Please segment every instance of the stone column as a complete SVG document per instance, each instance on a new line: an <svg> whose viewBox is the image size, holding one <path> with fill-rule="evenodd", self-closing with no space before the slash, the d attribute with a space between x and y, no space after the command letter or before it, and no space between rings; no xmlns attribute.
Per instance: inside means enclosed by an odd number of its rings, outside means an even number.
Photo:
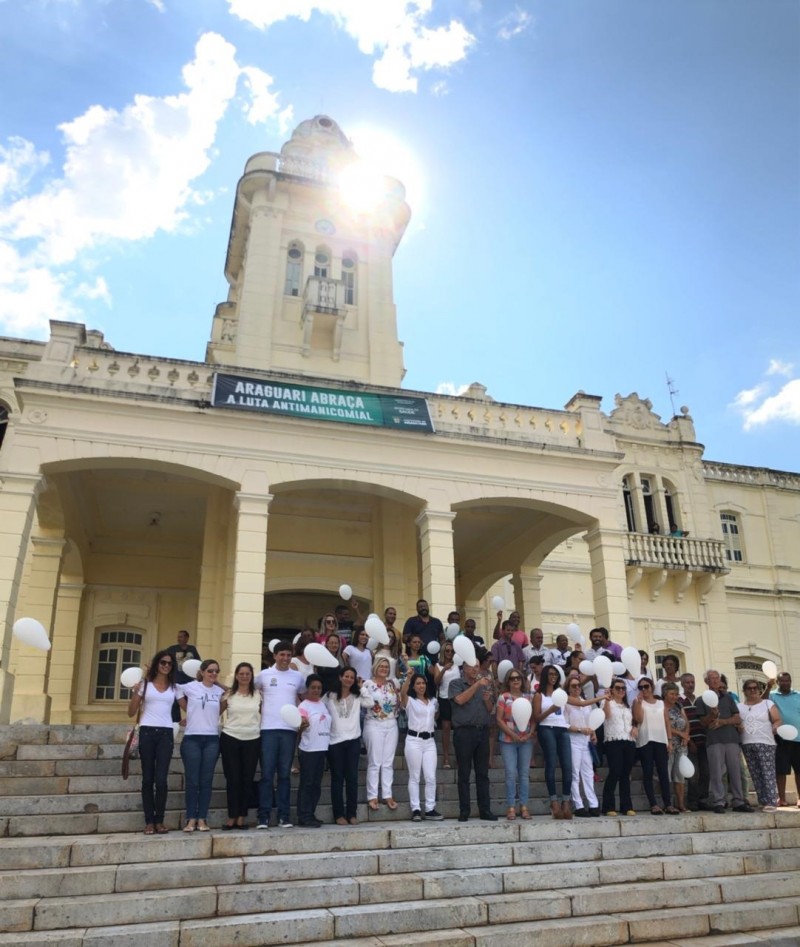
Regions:
<svg viewBox="0 0 800 947"><path fill-rule="evenodd" d="M419 533L421 563L422 597L428 601L431 613L444 620L448 612L455 607L456 596L453 539L453 522L456 514L449 511L439 511L425 510L415 520Z"/></svg>
<svg viewBox="0 0 800 947"><path fill-rule="evenodd" d="M58 587L52 638L52 643L46 689L50 699L50 712L49 723L54 724L68 724L72 722L72 692L78 644L79 621L83 594L85 586L78 582L62 582Z"/></svg>
<svg viewBox="0 0 800 947"><path fill-rule="evenodd" d="M12 639L12 627L15 619L26 552L32 525L36 498L44 485L44 481L39 475L1 474L0 479L0 505L2 512L0 519L0 612L2 635L0 639L0 724L9 723L14 685L14 676L8 672Z"/></svg>
<svg viewBox="0 0 800 947"><path fill-rule="evenodd" d="M521 614L521 629L529 631L535 627L541 627L542 618L541 605L541 584L542 578L537 567L522 565L519 570L512 575L512 582L516 608Z"/></svg>
<svg viewBox="0 0 800 947"><path fill-rule="evenodd" d="M258 672L261 664L267 543L268 508L273 496L238 492L235 497L237 520L231 614L231 667L241 661L251 661Z"/></svg>
<svg viewBox="0 0 800 947"><path fill-rule="evenodd" d="M26 586L20 595L18 611L41 622L52 642L57 591L65 542L63 537L31 536L32 555ZM51 652L38 650L18 642L14 644L18 654L14 693L11 708L11 721L31 721L39 723L49 723L50 698L46 691L46 684Z"/></svg>
<svg viewBox="0 0 800 947"><path fill-rule="evenodd" d="M625 564L624 535L621 531L597 528L588 532L585 536L589 551L596 625L608 628L612 640L625 645L630 642L630 617Z"/></svg>

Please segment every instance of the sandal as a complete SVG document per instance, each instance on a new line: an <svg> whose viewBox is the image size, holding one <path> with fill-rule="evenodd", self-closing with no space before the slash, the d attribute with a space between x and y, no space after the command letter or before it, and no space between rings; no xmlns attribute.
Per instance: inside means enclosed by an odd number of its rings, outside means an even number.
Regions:
<svg viewBox="0 0 800 947"><path fill-rule="evenodd" d="M375 811L379 811L379 805L377 799L370 799L368 802L368 806L370 810Z"/></svg>
<svg viewBox="0 0 800 947"><path fill-rule="evenodd" d="M551 813L553 818L559 820L563 818L562 811L560 803L556 802L551 802Z"/></svg>
<svg viewBox="0 0 800 947"><path fill-rule="evenodd" d="M664 815L664 810L660 807L656 805L652 807L650 811L652 815Z"/></svg>
<svg viewBox="0 0 800 947"><path fill-rule="evenodd" d="M163 823L158 823L160 824L156 824L155 829L156 834L162 835L164 834L168 834L169 830Z"/></svg>
<svg viewBox="0 0 800 947"><path fill-rule="evenodd" d="M147 824L144 830L144 835L155 835L155 828L154 824Z"/></svg>
<svg viewBox="0 0 800 947"><path fill-rule="evenodd" d="M507 821L515 821L516 817L516 812L514 807L509 807L507 811L506 817Z"/></svg>
<svg viewBox="0 0 800 947"><path fill-rule="evenodd" d="M667 806L664 811L666 814L675 815L680 815L680 810L672 806Z"/></svg>
<svg viewBox="0 0 800 947"><path fill-rule="evenodd" d="M393 811L397 810L398 806L397 802L392 798L390 798L383 800L389 809Z"/></svg>
<svg viewBox="0 0 800 947"><path fill-rule="evenodd" d="M344 826L348 825L347 819L346 818L342 816L343 817L338 817L335 821L337 825Z"/></svg>
<svg viewBox="0 0 800 947"><path fill-rule="evenodd" d="M446 760L443 764L443 769L450 769L452 768L450 762Z"/></svg>
<svg viewBox="0 0 800 947"><path fill-rule="evenodd" d="M186 823L183 829L183 831L187 833L194 832L196 828L196 821L193 819L189 819Z"/></svg>
<svg viewBox="0 0 800 947"><path fill-rule="evenodd" d="M349 825L355 826L353 825L358 825L358 821L357 817L353 816L348 819Z"/></svg>
<svg viewBox="0 0 800 947"><path fill-rule="evenodd" d="M198 820L196 828L197 828L197 831L206 832L210 831L210 827L208 825L205 820Z"/></svg>
<svg viewBox="0 0 800 947"><path fill-rule="evenodd" d="M520 815L523 820L530 820L531 816L526 806L522 806L520 810Z"/></svg>

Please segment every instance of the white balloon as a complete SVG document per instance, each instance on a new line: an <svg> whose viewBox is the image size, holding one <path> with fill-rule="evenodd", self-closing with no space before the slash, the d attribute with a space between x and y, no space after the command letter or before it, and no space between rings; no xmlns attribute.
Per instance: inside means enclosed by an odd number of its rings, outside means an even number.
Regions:
<svg viewBox="0 0 800 947"><path fill-rule="evenodd" d="M598 655L593 662L594 673L597 678L598 683L600 687L607 688L611 686L611 682L613 678L613 668L611 660L604 655Z"/></svg>
<svg viewBox="0 0 800 947"><path fill-rule="evenodd" d="M435 640L428 643L427 648L428 653L432 655L438 654L440 650L440 643Z"/></svg>
<svg viewBox="0 0 800 947"><path fill-rule="evenodd" d="M449 623L445 631L445 635L448 640L453 640L459 635L461 631L460 626L456 623Z"/></svg>
<svg viewBox="0 0 800 947"><path fill-rule="evenodd" d="M380 642L375 638L369 637L367 643L367 649L372 652L376 651L380 644Z"/></svg>
<svg viewBox="0 0 800 947"><path fill-rule="evenodd" d="M140 682L143 676L142 669L138 667L130 667L123 671L120 677L121 684L126 688L133 688Z"/></svg>
<svg viewBox="0 0 800 947"><path fill-rule="evenodd" d="M711 709L716 708L719 703L719 696L715 691L708 689L699 696L706 708Z"/></svg>
<svg viewBox="0 0 800 947"><path fill-rule="evenodd" d="M532 708L530 700L524 697L518 697L512 702L511 713L517 728L521 731L526 731L530 720L532 712Z"/></svg>
<svg viewBox="0 0 800 947"><path fill-rule="evenodd" d="M793 741L797 739L798 731L796 727L790 724L784 724L777 728L776 733L783 739L789 741Z"/></svg>
<svg viewBox="0 0 800 947"><path fill-rule="evenodd" d="M385 645L389 645L389 637L385 625L378 615L374 613L370 613L365 622L365 628L369 637L374 638L381 644Z"/></svg>
<svg viewBox="0 0 800 947"><path fill-rule="evenodd" d="M577 641L580 636L580 628L575 622L567 624L566 628L566 632L568 639L574 642Z"/></svg>
<svg viewBox="0 0 800 947"><path fill-rule="evenodd" d="M768 660L762 664L762 671L768 679L773 680L777 678L778 671L777 666L774 661Z"/></svg>
<svg viewBox="0 0 800 947"><path fill-rule="evenodd" d="M605 713L600 707L596 707L590 711L588 719L588 724L591 729L596 730L604 724L605 720Z"/></svg>
<svg viewBox="0 0 800 947"><path fill-rule="evenodd" d="M293 639L293 644L297 644L301 636L301 633L297 633Z"/></svg>
<svg viewBox="0 0 800 947"><path fill-rule="evenodd" d="M594 675L593 662L590 660L586 659L581 661L579 665L579 671L583 674L589 676Z"/></svg>
<svg viewBox="0 0 800 947"><path fill-rule="evenodd" d="M200 670L201 661L194 659L185 660L181 669L184 674L193 679L195 679Z"/></svg>
<svg viewBox="0 0 800 947"><path fill-rule="evenodd" d="M464 662L470 666L474 666L478 663L473 643L467 636L459 635L454 641L454 649L457 655L461 656Z"/></svg>
<svg viewBox="0 0 800 947"><path fill-rule="evenodd" d="M303 653L307 662L317 667L322 667L335 668L339 666L337 658L325 647L319 643L310 643L305 648Z"/></svg>
<svg viewBox="0 0 800 947"><path fill-rule="evenodd" d="M689 779L693 777L695 772L695 768L688 756L682 755L679 760L678 766L680 774L685 778Z"/></svg>
<svg viewBox="0 0 800 947"><path fill-rule="evenodd" d="M557 671L558 671L560 679L560 687L565 683L565 674L563 668L559 665L555 665Z"/></svg>
<svg viewBox="0 0 800 947"><path fill-rule="evenodd" d="M497 667L497 675L498 679L501 683L505 682L507 676L514 667L514 665L512 661L506 659L500 662Z"/></svg>
<svg viewBox="0 0 800 947"><path fill-rule="evenodd" d="M629 646L623 649L621 653L621 662L625 667L627 671L633 678L638 677L641 673L641 656L636 648Z"/></svg>
<svg viewBox="0 0 800 947"><path fill-rule="evenodd" d="M454 656L453 662L456 667L461 667L464 663L464 659L460 655L456 654Z"/></svg>
<svg viewBox="0 0 800 947"><path fill-rule="evenodd" d="M500 596L494 596L491 600L491 604L493 609L498 610L504 609L505 605L504 599Z"/></svg>
<svg viewBox="0 0 800 947"><path fill-rule="evenodd" d="M340 586L338 591L340 596L343 600L350 601L353 595L351 586L345 583Z"/></svg>
<svg viewBox="0 0 800 947"><path fill-rule="evenodd" d="M581 649L585 649L586 641L585 637L581 634L576 640L576 645L578 645Z"/></svg>
<svg viewBox="0 0 800 947"><path fill-rule="evenodd" d="M17 620L12 627L12 634L22 642L37 649L45 651L50 650L51 644L48 638L47 632L43 625L37 620L29 617L24 617Z"/></svg>
<svg viewBox="0 0 800 947"><path fill-rule="evenodd" d="M273 653L275 648L282 640L278 638L270 640L268 647L270 652Z"/></svg>
<svg viewBox="0 0 800 947"><path fill-rule="evenodd" d="M623 676L627 673L627 668L625 664L621 661L616 661L612 663L612 667L613 673L617 676Z"/></svg>
<svg viewBox="0 0 800 947"><path fill-rule="evenodd" d="M299 709L294 704L285 704L280 709L280 715L284 722L289 726L296 729L301 725L302 719Z"/></svg>
<svg viewBox="0 0 800 947"><path fill-rule="evenodd" d="M568 698L566 691L559 687L554 690L551 696L552 702L557 708L562 708L566 705Z"/></svg>

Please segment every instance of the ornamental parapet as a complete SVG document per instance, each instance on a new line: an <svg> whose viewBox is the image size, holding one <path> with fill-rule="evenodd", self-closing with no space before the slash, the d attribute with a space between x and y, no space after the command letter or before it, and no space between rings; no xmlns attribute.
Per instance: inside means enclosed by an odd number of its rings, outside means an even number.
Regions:
<svg viewBox="0 0 800 947"><path fill-rule="evenodd" d="M625 537L625 551L628 594L631 598L642 580L646 578L651 601L655 601L670 579L676 603L680 603L691 586L696 585L700 602L705 602L716 579L730 572L725 556L724 544L721 540L666 536L640 533L627 533Z"/></svg>
<svg viewBox="0 0 800 947"><path fill-rule="evenodd" d="M756 486L769 486L800 491L800 475L795 473L774 470L767 468L763 468L735 465L716 462L703 462L703 471L705 479Z"/></svg>

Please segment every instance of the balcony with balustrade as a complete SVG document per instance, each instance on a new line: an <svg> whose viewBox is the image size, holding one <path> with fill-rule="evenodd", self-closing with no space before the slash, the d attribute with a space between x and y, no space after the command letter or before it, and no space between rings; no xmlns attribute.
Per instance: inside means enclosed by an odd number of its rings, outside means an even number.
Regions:
<svg viewBox="0 0 800 947"><path fill-rule="evenodd" d="M696 586L701 603L705 601L716 579L730 571L725 558L724 544L721 540L692 538L633 532L626 533L626 569L629 598L633 595L644 578L647 582L651 601L655 601L671 578L675 602L681 602L692 584Z"/></svg>
<svg viewBox="0 0 800 947"><path fill-rule="evenodd" d="M312 350L330 352L335 362L340 356L343 326L348 312L345 305L346 287L344 280L317 276L310 276L306 282L303 295L303 303L300 320L303 331L303 355L308 357Z"/></svg>

